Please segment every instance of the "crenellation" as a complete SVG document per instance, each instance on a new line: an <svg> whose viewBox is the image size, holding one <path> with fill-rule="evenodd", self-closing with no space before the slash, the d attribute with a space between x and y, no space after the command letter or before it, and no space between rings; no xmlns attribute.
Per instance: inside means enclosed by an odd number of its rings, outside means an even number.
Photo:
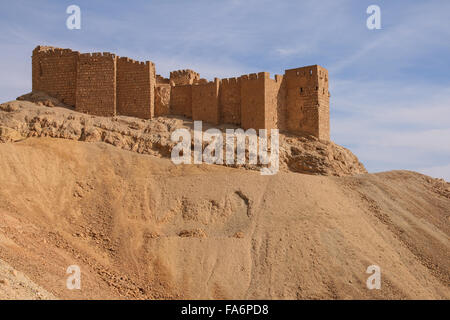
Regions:
<svg viewBox="0 0 450 320"><path fill-rule="evenodd" d="M101 53L94 53L91 55L80 55L77 66L76 99L75 110L77 111L100 116L115 116L117 113L117 101L116 97L117 81L116 75L117 69L117 61L115 56L105 56Z"/></svg>
<svg viewBox="0 0 450 320"><path fill-rule="evenodd" d="M192 84L197 81L201 79L199 73L189 69L184 69L182 70L178 70L170 72L170 81L174 83L176 85L185 85Z"/></svg>
<svg viewBox="0 0 450 320"><path fill-rule="evenodd" d="M275 75L275 80L278 84L278 82L282 82L283 80L283 75L277 75L279 74Z"/></svg>
<svg viewBox="0 0 450 320"><path fill-rule="evenodd" d="M156 77L156 81L159 85L159 83L164 84L170 84L170 80L167 78L162 77L161 75L157 74Z"/></svg>
<svg viewBox="0 0 450 320"><path fill-rule="evenodd" d="M128 58L122 58L117 60L117 114L121 115L132 116L147 119L154 117L154 95L156 80L153 64L136 61Z"/></svg>
<svg viewBox="0 0 450 320"><path fill-rule="evenodd" d="M157 116L177 115L216 124L232 124L247 129L277 129L300 135L312 135L323 140L330 140L328 72L325 68L315 65L285 70L283 75L276 74L272 80L269 72L252 73L224 79L215 78L211 81L200 77L200 74L190 69L171 71L168 79L156 73L155 64L151 61L138 61L125 57L121 57L109 52L82 53L68 49L62 49L49 46L38 46L33 50L32 61L32 75L33 89L45 92L81 112L104 116L125 115L147 119Z"/></svg>
<svg viewBox="0 0 450 320"><path fill-rule="evenodd" d="M216 78L215 77L214 81L210 81L206 83L198 83L192 85L192 120L200 120L211 123L216 125L220 123L219 100L219 93L220 79Z"/></svg>
<svg viewBox="0 0 450 320"><path fill-rule="evenodd" d="M76 86L77 68L77 64L79 52L68 49L63 49L46 46L38 46L33 50L32 61L32 89L36 91L43 91L57 98L62 102L70 106L75 106L76 98L76 94L75 90Z"/></svg>

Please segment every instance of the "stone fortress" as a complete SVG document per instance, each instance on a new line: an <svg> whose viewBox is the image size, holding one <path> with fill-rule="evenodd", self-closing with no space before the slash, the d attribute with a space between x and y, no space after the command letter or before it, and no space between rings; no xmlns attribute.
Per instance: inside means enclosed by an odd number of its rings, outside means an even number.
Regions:
<svg viewBox="0 0 450 320"><path fill-rule="evenodd" d="M328 71L323 67L316 65L286 70L284 75L275 75L275 79L271 79L268 72L255 73L233 78L208 80L200 78L199 74L191 70L180 70L171 72L169 79L156 74L154 62L140 62L110 53L87 53L45 46L38 46L33 50L32 61L32 90L44 92L83 113L101 116L109 116L122 115L148 119L159 116L181 116L196 120L201 120L214 125L229 124L246 129L275 129L297 135L311 135L323 140L330 140L329 110Z"/></svg>

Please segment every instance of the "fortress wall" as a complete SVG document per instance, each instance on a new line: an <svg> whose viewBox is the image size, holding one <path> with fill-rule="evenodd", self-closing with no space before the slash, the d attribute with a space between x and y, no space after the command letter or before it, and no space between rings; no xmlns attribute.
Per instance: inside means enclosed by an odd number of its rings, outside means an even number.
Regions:
<svg viewBox="0 0 450 320"><path fill-rule="evenodd" d="M163 116L168 115L171 113L170 108L171 86L168 84L161 83L157 83L155 87L155 103L154 101L155 108L155 116Z"/></svg>
<svg viewBox="0 0 450 320"><path fill-rule="evenodd" d="M223 123L239 125L241 124L241 84L239 78L229 78L227 79L222 79L221 82L219 99L220 105L220 123Z"/></svg>
<svg viewBox="0 0 450 320"><path fill-rule="evenodd" d="M192 85L180 85L178 86L171 86L170 101L170 110L172 115L178 115L191 118L192 116Z"/></svg>
<svg viewBox="0 0 450 320"><path fill-rule="evenodd" d="M220 81L217 77L214 81L200 84L196 84L192 85L192 120L200 120L211 123L216 125L220 123L219 98L219 91Z"/></svg>
<svg viewBox="0 0 450 320"><path fill-rule="evenodd" d="M80 54L79 58L76 94L76 111L101 116L116 116L116 55L109 53L95 53L91 54Z"/></svg>
<svg viewBox="0 0 450 320"><path fill-rule="evenodd" d="M156 83L159 84L170 84L170 80L167 78L162 77L161 75L157 74L156 77Z"/></svg>
<svg viewBox="0 0 450 320"><path fill-rule="evenodd" d="M33 50L32 59L32 91L42 91L68 105L75 106L76 102L76 89L77 67L79 52L68 49L63 49L51 47L38 46Z"/></svg>
<svg viewBox="0 0 450 320"><path fill-rule="evenodd" d="M240 77L241 89L241 127L244 129L252 128L256 130L265 128L266 124L265 119L265 81L266 73L254 74L244 75Z"/></svg>
<svg viewBox="0 0 450 320"><path fill-rule="evenodd" d="M184 70L179 70L171 72L170 73L170 83L175 86L185 85L192 84L197 81L200 80L200 75L196 72L192 70L188 69Z"/></svg>
<svg viewBox="0 0 450 320"><path fill-rule="evenodd" d="M265 129L273 129L286 130L286 90L284 81L283 76L277 75L275 80L268 77L265 80L265 103L266 107L265 112Z"/></svg>
<svg viewBox="0 0 450 320"><path fill-rule="evenodd" d="M124 57L117 58L117 114L122 115L137 117L145 119L151 119L154 115L154 89L156 80L155 67L152 62L140 62Z"/></svg>
<svg viewBox="0 0 450 320"><path fill-rule="evenodd" d="M330 140L330 112L329 105L330 97L328 79L328 70L318 65L318 88L319 88L318 92L319 110L318 109L319 117L319 133L318 138L325 140Z"/></svg>
<svg viewBox="0 0 450 320"><path fill-rule="evenodd" d="M312 135L324 140L330 140L328 70L316 65L287 70L284 76L276 75L274 80L265 72L209 82L205 79L201 79L199 74L189 69L170 72L170 79L155 74L155 65L150 62L142 63L126 58L119 58L110 53L81 54L76 51L38 45L33 51L32 60L32 80L33 90L39 90L57 98L68 105L75 106L76 111L103 116L111 116L120 114L144 118L150 118L154 116L173 114L217 124L234 124L243 128L266 129L278 128L283 131L301 135Z"/></svg>
<svg viewBox="0 0 450 320"><path fill-rule="evenodd" d="M309 134L317 137L321 139L329 140L329 110L328 89L328 79L327 74L323 73L325 69L316 65L288 70L287 69L285 74L287 90L287 127L290 132L298 134ZM319 81L320 74L322 74L322 79Z"/></svg>

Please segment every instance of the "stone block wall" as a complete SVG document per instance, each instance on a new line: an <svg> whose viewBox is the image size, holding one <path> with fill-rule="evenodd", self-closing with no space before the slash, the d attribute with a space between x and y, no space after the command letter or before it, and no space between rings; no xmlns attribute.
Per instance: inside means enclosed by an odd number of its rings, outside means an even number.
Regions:
<svg viewBox="0 0 450 320"><path fill-rule="evenodd" d="M319 116L318 135L317 137L323 140L330 140L330 107L329 109L330 101L330 97L328 79L328 70L320 66L317 66L318 86L319 87L318 92L319 111L318 112Z"/></svg>
<svg viewBox="0 0 450 320"><path fill-rule="evenodd" d="M200 83L192 85L192 120L199 120L211 123L216 125L220 123L219 100L219 89L220 81L217 77L214 81L205 83Z"/></svg>
<svg viewBox="0 0 450 320"><path fill-rule="evenodd" d="M266 124L265 113L266 108L265 101L265 82L266 73L263 73L244 75L240 77L241 89L241 127L244 129L252 128L256 130L265 128Z"/></svg>
<svg viewBox="0 0 450 320"><path fill-rule="evenodd" d="M192 85L180 85L171 87L170 102L170 110L171 114L176 115L192 118Z"/></svg>
<svg viewBox="0 0 450 320"><path fill-rule="evenodd" d="M286 97L287 101L286 105L287 109L287 131L302 135L309 134L325 140L329 140L329 103L328 80L328 74L325 69L319 66L311 66L287 70L285 74L287 93ZM319 76L323 77L319 82Z"/></svg>
<svg viewBox="0 0 450 320"><path fill-rule="evenodd" d="M273 129L286 130L286 90L285 86L284 77L280 75L276 75L274 79L270 79L270 77L266 75L265 82L265 129Z"/></svg>
<svg viewBox="0 0 450 320"><path fill-rule="evenodd" d="M241 84L239 78L229 78L227 79L222 79L220 87L220 123L224 123L237 125L241 125Z"/></svg>
<svg viewBox="0 0 450 320"><path fill-rule="evenodd" d="M43 91L82 112L90 114L104 116L125 115L147 119L157 116L177 115L214 124L232 124L247 129L277 129L299 135L312 135L323 140L330 140L328 72L325 68L316 65L286 70L284 75L277 75L271 80L269 73L263 72L240 76L239 78L219 79L209 82L191 69L172 71L169 79L156 74L155 65L149 61L143 63L125 57L121 58L109 53L81 54L74 50L40 46L34 49L32 59L32 78L33 90Z"/></svg>
<svg viewBox="0 0 450 320"><path fill-rule="evenodd" d="M57 98L62 102L70 106L75 106L76 100L77 65L79 52L68 49L64 49L42 46L38 46L33 50L32 61L32 90L45 92L50 95Z"/></svg>
<svg viewBox="0 0 450 320"><path fill-rule="evenodd" d="M162 77L161 75L157 74L156 77L156 83L159 84L170 84L170 79Z"/></svg>
<svg viewBox="0 0 450 320"><path fill-rule="evenodd" d="M85 54L80 54L77 71L76 98L76 102L75 111L102 116L116 116L116 55L109 53L87 53Z"/></svg>
<svg viewBox="0 0 450 320"><path fill-rule="evenodd" d="M192 70L188 69L184 70L179 70L171 72L170 73L170 81L174 86L183 85L187 85L192 84L197 81L201 79L200 78L199 74Z"/></svg>
<svg viewBox="0 0 450 320"><path fill-rule="evenodd" d="M145 62L140 62L124 57L117 58L117 114L120 115L132 116L150 120L154 115L154 101L155 103L154 91L156 82L155 67L153 63L149 61Z"/></svg>

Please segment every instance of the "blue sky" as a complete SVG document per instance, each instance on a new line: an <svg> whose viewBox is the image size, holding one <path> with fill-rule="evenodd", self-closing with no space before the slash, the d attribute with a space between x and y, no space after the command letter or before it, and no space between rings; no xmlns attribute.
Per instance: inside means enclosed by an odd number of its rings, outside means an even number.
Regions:
<svg viewBox="0 0 450 320"><path fill-rule="evenodd" d="M236 76L252 72L267 71L272 74L282 74L285 69L314 64L322 65L329 70L331 99L331 136L333 141L351 149L371 172L399 169L414 170L450 181L450 22L450 0L409 1L323 0L319 1L245 0L215 1L211 0L111 1L16 1L0 3L0 101L11 100L31 90L31 51L38 44L71 48L83 52L108 51L140 60L150 60L156 63L157 73L167 76L170 71L185 68L194 69L206 78ZM380 5L382 30L370 30L366 28L367 7L373 4ZM68 30L65 23L68 16L66 9L71 3L81 7L81 30Z"/></svg>

